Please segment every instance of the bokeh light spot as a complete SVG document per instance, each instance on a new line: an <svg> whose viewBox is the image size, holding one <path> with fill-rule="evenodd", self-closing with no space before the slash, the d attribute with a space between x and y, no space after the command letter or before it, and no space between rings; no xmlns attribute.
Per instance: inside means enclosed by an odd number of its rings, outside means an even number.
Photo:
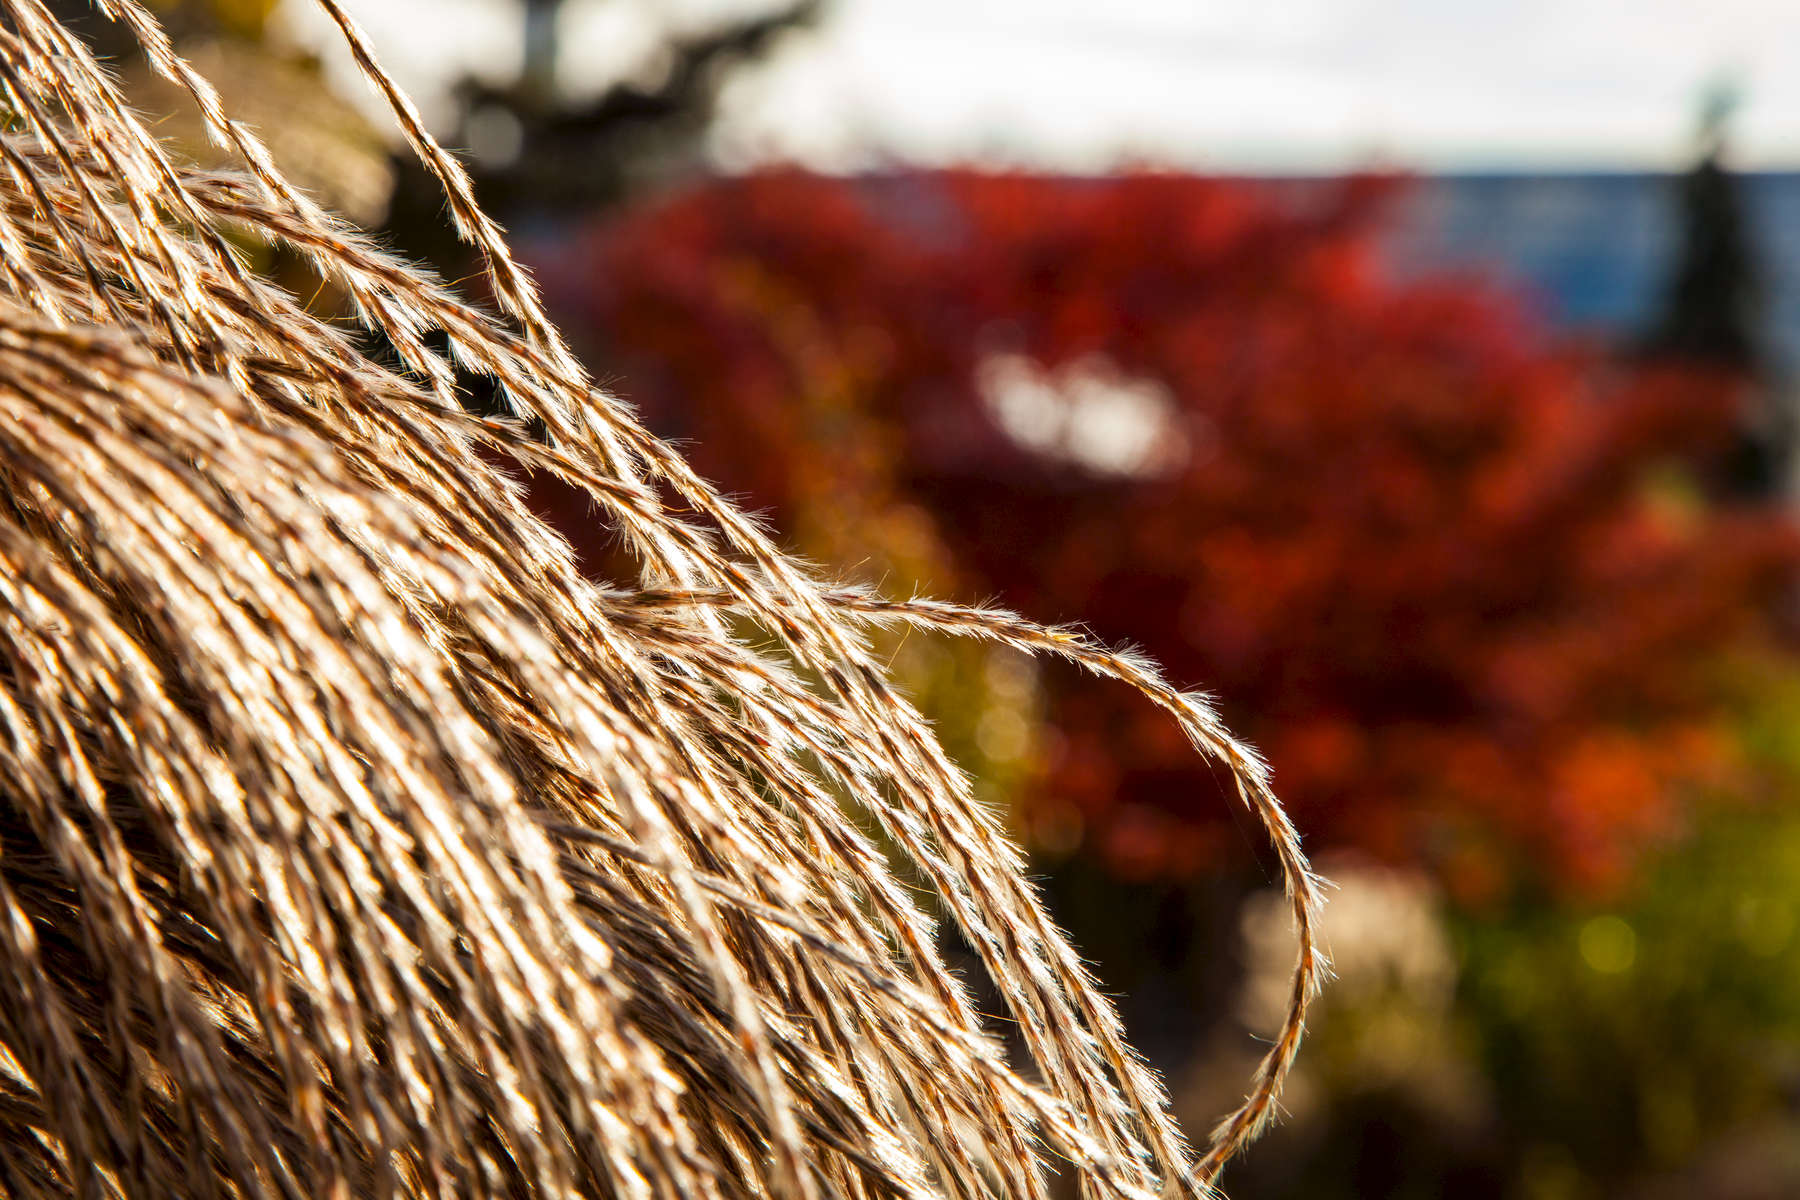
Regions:
<svg viewBox="0 0 1800 1200"><path fill-rule="evenodd" d="M1632 926L1618 916L1602 915L1587 921L1582 927L1578 936L1578 945L1581 956L1590 968L1602 974L1621 974L1629 970L1635 962L1637 950L1637 938Z"/></svg>

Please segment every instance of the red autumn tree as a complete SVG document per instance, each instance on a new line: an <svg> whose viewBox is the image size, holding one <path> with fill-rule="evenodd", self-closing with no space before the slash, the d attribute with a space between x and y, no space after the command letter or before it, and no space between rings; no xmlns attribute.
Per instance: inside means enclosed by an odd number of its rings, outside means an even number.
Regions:
<svg viewBox="0 0 1800 1200"><path fill-rule="evenodd" d="M1538 866L1563 883L1606 884L1641 844L1678 828L1682 793L1733 769L1719 714L1721 663L1772 643L1796 538L1774 512L1717 506L1692 481L1731 431L1741 386L1723 375L1630 369L1590 351L1551 348L1516 309L1471 280L1400 285L1383 278L1375 243L1389 181L1274 186L1149 174L1090 181L949 171L846 180L782 172L706 184L597 230L582 253L545 266L553 288L587 309L596 352L662 430L690 438L700 468L771 513L807 552L852 571L877 547L883 564L969 598L993 597L1038 619L1083 621L1104 638L1138 644L1181 680L1216 692L1230 722L1269 755L1279 790L1315 846L1346 845L1434 864L1467 892ZM1049 678L1043 704L1052 735L1016 798L1027 826L1062 841L1075 828L1119 870L1137 876L1192 871L1231 833L1229 800L1159 715L1086 680Z"/></svg>

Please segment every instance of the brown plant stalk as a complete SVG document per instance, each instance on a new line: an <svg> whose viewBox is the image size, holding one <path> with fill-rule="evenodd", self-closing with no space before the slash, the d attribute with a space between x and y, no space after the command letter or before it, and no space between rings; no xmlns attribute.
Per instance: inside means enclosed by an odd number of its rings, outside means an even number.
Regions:
<svg viewBox="0 0 1800 1200"><path fill-rule="evenodd" d="M484 311L327 213L293 186L135 0L95 0L192 99L239 172L198 172L178 162L151 135L86 47L35 0L0 3L0 438L0 1189L17 1196L1047 1197L1051 1170L1072 1171L1094 1197L1198 1196L1271 1113L1323 966L1311 936L1319 890L1256 756L1231 738L1204 700L1169 687L1149 663L994 610L876 597L823 583L588 380L452 157L439 148L335 0L319 0L447 197L456 229L483 255L497 312ZM1023 875L1023 859L869 649L867 629L900 623L1053 655L1140 691L1227 771L1273 843L1302 937L1288 1017L1246 1099L1196 1160L1170 1116L1163 1086L1126 1045L1117 1017ZM635 585L593 583L522 499L516 470L544 471L584 491L639 565ZM939 953L932 920L901 879L904 864L982 958L1030 1059L1011 1063ZM239 258L243 238L284 246L353 303L356 328L322 320ZM466 413L458 378L489 377L511 410L497 419Z"/></svg>

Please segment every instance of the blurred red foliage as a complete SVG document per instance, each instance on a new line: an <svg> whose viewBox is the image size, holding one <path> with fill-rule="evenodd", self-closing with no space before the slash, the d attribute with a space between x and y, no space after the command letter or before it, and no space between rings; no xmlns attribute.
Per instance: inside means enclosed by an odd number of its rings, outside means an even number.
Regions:
<svg viewBox="0 0 1800 1200"><path fill-rule="evenodd" d="M853 570L873 551L959 599L994 597L1040 620L1081 620L1107 640L1137 643L1179 679L1214 691L1232 725L1269 755L1279 790L1314 847L1343 845L1435 865L1469 899L1524 873L1589 888L1614 882L1636 848L1679 827L1681 789L1731 771L1714 685L1721 654L1772 644L1797 548L1793 529L1773 510L1721 507L1692 483L1730 436L1742 383L1703 372L1630 368L1591 350L1551 347L1514 308L1476 280L1397 284L1382 276L1375 236L1395 180L1273 185L1148 174L1089 180L949 172L845 180L784 171L709 183L612 223L544 271L566 304L585 305L594 349L661 432L688 438L700 469L772 516L808 553ZM1018 803L1065 828L1076 812L1090 844L1128 875L1180 874L1202 866L1232 833L1228 799L1157 713L1091 681L1051 677L1046 712L1057 734Z"/></svg>

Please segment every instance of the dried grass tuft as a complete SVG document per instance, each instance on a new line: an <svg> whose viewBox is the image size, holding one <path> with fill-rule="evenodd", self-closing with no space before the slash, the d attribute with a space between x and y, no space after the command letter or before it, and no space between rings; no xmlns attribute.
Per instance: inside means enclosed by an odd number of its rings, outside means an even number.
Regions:
<svg viewBox="0 0 1800 1200"><path fill-rule="evenodd" d="M436 146L337 3L321 0L446 194L457 229L484 254L497 314L477 309L299 194L135 0L96 0L197 105L242 170L204 173L171 161L84 46L34 0L0 0L0 96L11 115L0 144L0 1055L0 1187L17 1196L1044 1197L1059 1159L1095 1197L1203 1196L1219 1166L1267 1119L1322 966L1309 932L1318 890L1256 758L1145 662L992 610L880 599L819 583L585 377L453 159ZM1021 858L866 647L866 627L900 622L1056 655L1143 692L1228 770L1274 845L1303 936L1288 1020L1245 1101L1196 1162L1168 1115L1164 1089L1124 1043L1116 1016L1021 874ZM586 491L642 567L636 589L597 586L520 499L516 469L548 472ZM931 922L886 856L892 848L930 886L998 985L1031 1063L1010 1065L937 951ZM247 237L286 246L355 305L356 324L329 324L245 266L234 246ZM491 377L511 415L477 419L460 407L459 374Z"/></svg>

